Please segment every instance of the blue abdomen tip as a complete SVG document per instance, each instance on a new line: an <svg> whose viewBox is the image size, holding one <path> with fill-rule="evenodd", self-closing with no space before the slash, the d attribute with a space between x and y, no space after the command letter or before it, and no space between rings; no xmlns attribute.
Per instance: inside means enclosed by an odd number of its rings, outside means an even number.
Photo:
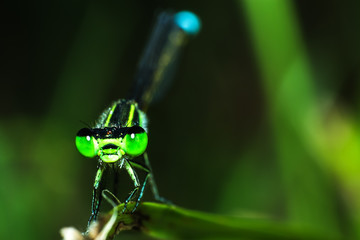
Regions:
<svg viewBox="0 0 360 240"><path fill-rule="evenodd" d="M201 26L201 22L197 15L189 11L182 11L175 14L174 19L176 24L189 35L193 35L197 34L200 30Z"/></svg>

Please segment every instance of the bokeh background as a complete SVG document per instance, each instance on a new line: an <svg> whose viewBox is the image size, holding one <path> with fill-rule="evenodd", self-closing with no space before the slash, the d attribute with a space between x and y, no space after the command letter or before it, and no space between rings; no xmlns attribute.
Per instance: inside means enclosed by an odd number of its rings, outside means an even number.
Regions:
<svg viewBox="0 0 360 240"><path fill-rule="evenodd" d="M360 2L261 0L227 1L64 1L5 1L0 9L2 46L0 72L1 89L0 102L0 233L1 239L60 239L59 229L64 226L74 226L84 231L89 216L92 186L96 169L96 160L83 158L76 150L74 143L75 133L87 123L93 123L99 115L112 101L127 95L141 53L150 32L156 13L164 9L195 11L202 20L203 28L200 34L189 42L182 57L173 85L165 97L149 109L150 131L149 156L161 195L186 208L251 218L267 218L337 235L344 235L352 239L360 238L360 150L359 107L360 49L359 22ZM139 237L135 233L122 236L129 238ZM151 192L147 191L145 199L151 200Z"/></svg>

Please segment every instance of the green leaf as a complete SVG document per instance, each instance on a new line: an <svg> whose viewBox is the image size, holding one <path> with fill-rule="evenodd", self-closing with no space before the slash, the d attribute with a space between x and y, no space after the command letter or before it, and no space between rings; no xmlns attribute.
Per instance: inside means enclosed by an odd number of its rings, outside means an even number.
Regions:
<svg viewBox="0 0 360 240"><path fill-rule="evenodd" d="M272 239L276 240L287 239L301 239L322 240L339 239L328 234L317 232L311 229L305 229L300 226L291 225L280 222L267 219L258 219L240 218L213 214L190 210L175 206L150 202L145 202L140 205L134 213L130 213L135 204L129 202L126 213L122 213L125 204L119 205L112 211L100 217L97 227L101 226L110 229L106 224L116 217L116 221L111 224L111 230L108 230L109 234L107 239L111 239L117 234L123 231L132 230L139 231L149 236L160 239L255 239Z"/></svg>

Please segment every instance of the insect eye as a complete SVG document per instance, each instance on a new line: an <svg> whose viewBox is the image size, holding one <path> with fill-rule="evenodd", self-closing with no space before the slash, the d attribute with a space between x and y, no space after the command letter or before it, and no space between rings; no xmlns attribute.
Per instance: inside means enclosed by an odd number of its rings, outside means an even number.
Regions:
<svg viewBox="0 0 360 240"><path fill-rule="evenodd" d="M91 158L96 156L97 152L97 143L95 139L92 135L92 131L91 130L87 128L83 128L77 133L75 141L76 146L78 150L83 156Z"/></svg>
<svg viewBox="0 0 360 240"><path fill-rule="evenodd" d="M138 156L142 154L146 149L148 141L148 137L147 134L144 129L138 126L134 126L134 127L129 128L123 140L122 145L123 150L129 155L132 156Z"/></svg>

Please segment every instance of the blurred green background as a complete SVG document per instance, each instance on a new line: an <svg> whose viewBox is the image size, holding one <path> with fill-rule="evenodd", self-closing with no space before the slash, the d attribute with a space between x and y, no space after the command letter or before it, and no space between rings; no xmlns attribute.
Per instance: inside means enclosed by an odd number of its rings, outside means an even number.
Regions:
<svg viewBox="0 0 360 240"><path fill-rule="evenodd" d="M2 239L60 239L59 228L72 225L84 231L89 216L92 186L96 170L96 160L83 158L76 150L74 143L75 133L87 123L93 123L99 115L112 101L126 96L140 56L151 29L155 14L164 9L195 11L202 20L203 28L200 34L189 42L182 57L174 83L166 97L149 109L150 133L148 152L160 193L178 205L187 208L235 216L267 218L290 223L300 227L344 235L352 239L360 239L360 110L359 106L360 50L359 22L360 2L261 0L227 1L77 1L6 1L1 8L2 44L1 64L0 127L0 235ZM152 200L151 192L147 191L145 199ZM121 237L133 237L138 235L129 234Z"/></svg>

